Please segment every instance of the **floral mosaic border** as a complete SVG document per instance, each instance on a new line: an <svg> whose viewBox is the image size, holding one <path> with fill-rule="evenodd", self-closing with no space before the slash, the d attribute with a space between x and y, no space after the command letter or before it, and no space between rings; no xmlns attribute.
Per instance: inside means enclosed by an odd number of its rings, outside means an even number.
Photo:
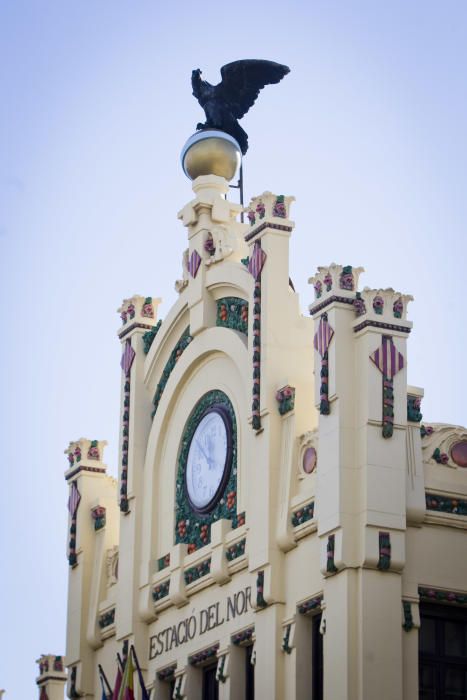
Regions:
<svg viewBox="0 0 467 700"><path fill-rule="evenodd" d="M314 518L314 501L313 501L301 507L292 513L291 520L292 526L296 527Z"/></svg>
<svg viewBox="0 0 467 700"><path fill-rule="evenodd" d="M155 394L153 400L153 405L152 418L154 418L167 383L172 372L178 360L184 351L188 346L192 340L189 327L187 327L172 351L168 360L164 368L160 379L157 385Z"/></svg>
<svg viewBox="0 0 467 700"><path fill-rule="evenodd" d="M231 638L232 645L239 646L243 644L247 644L252 642L255 629L254 626L248 628L232 635Z"/></svg>
<svg viewBox="0 0 467 700"><path fill-rule="evenodd" d="M223 327L238 331L246 335L248 334L248 302L242 298L236 297L224 297L217 300L217 305L216 326Z"/></svg>
<svg viewBox="0 0 467 700"><path fill-rule="evenodd" d="M305 614L313 610L321 609L323 598L322 594L318 596L315 596L305 601L297 606L297 609L300 614Z"/></svg>
<svg viewBox="0 0 467 700"><path fill-rule="evenodd" d="M188 543L188 554L211 542L210 529L212 523L222 518L232 520L234 527L241 515L236 515L237 497L237 432L235 412L229 399L225 393L219 390L212 390L201 397L188 419L183 434L179 456L176 484L175 537L175 543ZM222 406L227 412L230 418L232 429L232 460L229 478L219 502L211 512L204 515L197 513L192 509L185 492L185 467L192 438L201 417L206 410L214 404Z"/></svg>
<svg viewBox="0 0 467 700"><path fill-rule="evenodd" d="M243 539L230 546L226 549L225 556L228 561L232 561L244 555L245 553L246 542L246 538Z"/></svg>
<svg viewBox="0 0 467 700"><path fill-rule="evenodd" d="M114 607L112 609L106 612L99 616L98 620L99 628L102 629L107 627L111 625L115 622L115 615L116 611Z"/></svg>
<svg viewBox="0 0 467 700"><path fill-rule="evenodd" d="M467 500L446 496L441 496L427 492L425 495L426 499L426 504L427 510L447 513L457 515L467 515Z"/></svg>
<svg viewBox="0 0 467 700"><path fill-rule="evenodd" d="M460 593L452 591L447 591L423 587L419 587L418 590L421 601L426 601L467 606L467 594Z"/></svg>
<svg viewBox="0 0 467 700"><path fill-rule="evenodd" d="M211 558L208 558L200 563L189 568L184 572L184 576L185 584L188 585L209 574L211 569Z"/></svg>
<svg viewBox="0 0 467 700"><path fill-rule="evenodd" d="M152 592L153 601L156 602L168 596L170 587L170 579L167 580L155 586Z"/></svg>

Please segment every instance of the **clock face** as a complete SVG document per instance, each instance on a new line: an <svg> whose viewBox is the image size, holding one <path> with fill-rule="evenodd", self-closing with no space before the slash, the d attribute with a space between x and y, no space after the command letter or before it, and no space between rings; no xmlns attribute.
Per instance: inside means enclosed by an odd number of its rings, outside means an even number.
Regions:
<svg viewBox="0 0 467 700"><path fill-rule="evenodd" d="M208 512L214 508L220 497L229 475L231 456L231 430L228 416L222 407L211 407L201 418L192 437L186 463L185 481L188 497L194 510L200 512Z"/></svg>

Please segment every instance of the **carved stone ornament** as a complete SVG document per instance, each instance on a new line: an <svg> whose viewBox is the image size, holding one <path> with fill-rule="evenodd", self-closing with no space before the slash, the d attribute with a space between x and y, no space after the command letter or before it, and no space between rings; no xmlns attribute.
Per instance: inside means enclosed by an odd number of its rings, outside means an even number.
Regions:
<svg viewBox="0 0 467 700"><path fill-rule="evenodd" d="M116 584L118 580L118 563L119 549L117 545L107 550L106 555L106 565L107 587L111 587L111 586Z"/></svg>
<svg viewBox="0 0 467 700"><path fill-rule="evenodd" d="M162 299L151 297L144 297L140 295L134 295L131 297L123 300L121 305L117 310L120 315L122 326L119 335L134 323L138 323L150 327L154 324L157 313L157 309Z"/></svg>
<svg viewBox="0 0 467 700"><path fill-rule="evenodd" d="M263 220L285 219L289 222L290 210L290 206L295 200L294 196L276 195L269 191L265 191L260 195L252 198L247 209L247 218L251 227L261 224Z"/></svg>
<svg viewBox="0 0 467 700"><path fill-rule="evenodd" d="M205 235L204 249L206 253L204 257L206 266L210 266L223 260L230 256L238 248L238 242L234 232L225 226L221 225L216 225L209 231Z"/></svg>
<svg viewBox="0 0 467 700"><path fill-rule="evenodd" d="M423 459L425 463L433 463L453 468L458 468L462 469L467 467L467 431L465 427L436 423L430 423L429 427L431 431L424 426L424 435L421 443Z"/></svg>
<svg viewBox="0 0 467 700"><path fill-rule="evenodd" d="M372 289L365 287L362 292L357 293L357 299L360 299L365 308L365 313L371 316L378 316L381 321L387 321L387 323L397 324L397 320L407 321L407 310L409 302L413 301L413 296L398 292L391 288L381 289ZM359 302L354 303L357 316L362 315L359 311Z"/></svg>
<svg viewBox="0 0 467 700"><path fill-rule="evenodd" d="M342 296L349 296L349 293L354 294L358 287L359 278L364 269L363 267L354 267L350 265L344 266L332 263L328 266L324 267L318 267L315 275L309 278L308 282L313 285L315 293L315 303L322 298L324 299L329 296Z"/></svg>

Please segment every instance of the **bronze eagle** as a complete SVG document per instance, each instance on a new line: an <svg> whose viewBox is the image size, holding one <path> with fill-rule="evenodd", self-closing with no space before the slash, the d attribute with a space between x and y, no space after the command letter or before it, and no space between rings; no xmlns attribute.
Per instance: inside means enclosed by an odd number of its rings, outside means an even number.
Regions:
<svg viewBox="0 0 467 700"><path fill-rule="evenodd" d="M201 69L192 70L192 82L193 94L205 111L206 120L205 124L197 123L197 129L219 129L229 134L236 139L241 148L242 154L246 153L248 149L248 135L240 126L238 122L248 111L255 101L260 91L265 85L277 83L291 71L287 66L269 60L244 59L224 65L221 69L222 82L215 86L201 79Z"/></svg>

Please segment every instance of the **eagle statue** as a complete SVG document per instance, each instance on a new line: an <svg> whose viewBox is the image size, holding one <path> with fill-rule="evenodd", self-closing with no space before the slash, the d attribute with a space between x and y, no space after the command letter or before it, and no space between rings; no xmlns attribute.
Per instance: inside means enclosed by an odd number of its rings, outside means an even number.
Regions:
<svg viewBox="0 0 467 700"><path fill-rule="evenodd" d="M286 66L267 60L246 59L237 61L224 65L221 69L222 82L215 86L201 79L201 69L192 70L192 82L193 94L205 112L206 120L204 124L198 123L197 129L218 129L227 133L237 140L244 155L248 150L248 136L238 122L248 111L255 101L260 91L265 85L277 83L291 70Z"/></svg>

